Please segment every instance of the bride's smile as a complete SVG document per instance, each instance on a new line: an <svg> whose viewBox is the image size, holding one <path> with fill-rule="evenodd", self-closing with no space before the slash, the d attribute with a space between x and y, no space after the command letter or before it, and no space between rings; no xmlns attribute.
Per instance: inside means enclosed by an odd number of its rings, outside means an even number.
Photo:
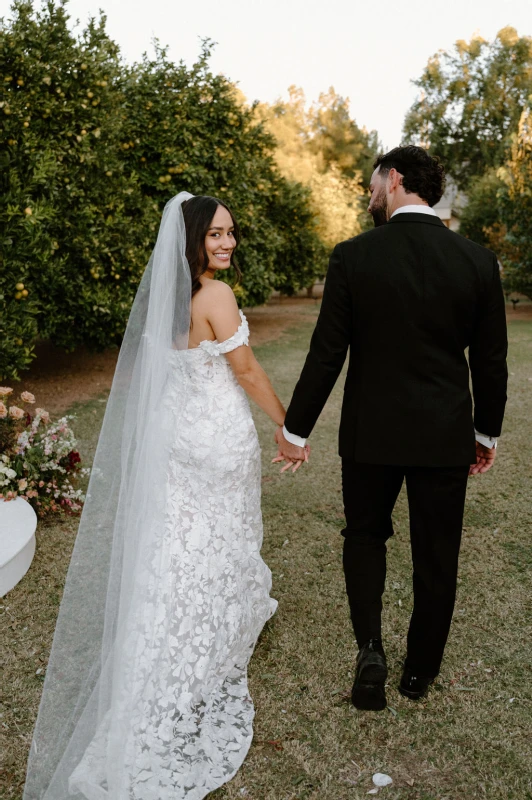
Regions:
<svg viewBox="0 0 532 800"><path fill-rule="evenodd" d="M231 215L225 207L219 205L213 218L205 240L205 247L208 256L209 262L206 274L209 277L213 277L216 270L221 269L225 269L231 266L231 256L237 244L234 231L234 223Z"/></svg>

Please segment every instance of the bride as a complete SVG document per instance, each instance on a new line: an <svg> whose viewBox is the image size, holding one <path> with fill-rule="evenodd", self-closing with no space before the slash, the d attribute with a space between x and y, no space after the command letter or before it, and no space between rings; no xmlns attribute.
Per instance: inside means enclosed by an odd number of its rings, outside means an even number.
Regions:
<svg viewBox="0 0 532 800"><path fill-rule="evenodd" d="M229 286L212 278L232 265L241 233L231 211L218 199L180 193L166 205L154 250L131 311L101 432L86 501L66 582L29 759L24 800L199 800L235 776L251 744L254 710L247 686L247 666L262 627L275 611L276 601L270 598L271 573L261 558L260 448L245 392L280 426L286 413L248 345L248 324Z"/></svg>

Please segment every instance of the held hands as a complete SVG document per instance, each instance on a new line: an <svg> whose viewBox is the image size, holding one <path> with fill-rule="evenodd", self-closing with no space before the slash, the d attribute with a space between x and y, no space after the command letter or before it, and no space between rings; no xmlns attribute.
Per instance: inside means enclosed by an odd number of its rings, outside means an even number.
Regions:
<svg viewBox="0 0 532 800"><path fill-rule="evenodd" d="M302 464L308 462L310 453L310 449L307 444L304 448L292 444L285 439L283 432L282 427L277 427L274 438L278 446L278 456L272 460L272 463L287 462L281 470L281 474L291 467L293 473L297 471Z"/></svg>
<svg viewBox="0 0 532 800"><path fill-rule="evenodd" d="M469 475L483 474L489 470L493 465L496 455L496 448L489 448L476 441L476 463L471 465L469 471Z"/></svg>

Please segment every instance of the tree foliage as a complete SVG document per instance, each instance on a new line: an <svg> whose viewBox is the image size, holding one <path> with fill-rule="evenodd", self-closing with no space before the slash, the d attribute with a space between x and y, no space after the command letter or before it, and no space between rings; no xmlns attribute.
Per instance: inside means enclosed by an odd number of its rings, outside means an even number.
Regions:
<svg viewBox="0 0 532 800"><path fill-rule="evenodd" d="M517 131L512 137L511 150L507 162L501 167L487 170L484 175L472 181L467 204L461 218L460 233L495 251L504 269L503 278L505 290L519 292L532 298L532 107L523 110Z"/></svg>
<svg viewBox="0 0 532 800"><path fill-rule="evenodd" d="M366 214L363 201L364 189L369 182L378 144L376 133L360 129L350 117L348 101L336 94L332 88L325 94L320 95L319 102L307 109L305 97L301 89L291 86L288 102L278 101L274 105L260 104L256 112L276 140L275 159L280 172L290 180L302 183L308 187L321 241L331 248L339 241L359 234L364 226Z"/></svg>
<svg viewBox="0 0 532 800"><path fill-rule="evenodd" d="M470 42L458 41L452 52L441 52L431 58L421 78L415 82L421 94L407 114L404 127L405 139L429 146L431 152L441 158L447 171L467 194L468 202L461 214L460 233L495 251L504 268L503 276L505 288L532 296L532 163L531 104L532 98L532 37L520 37L514 28L507 27L499 31L493 43L476 36Z"/></svg>
<svg viewBox="0 0 532 800"><path fill-rule="evenodd" d="M511 156L505 167L500 170L499 174L505 185L505 190L499 194L500 219L505 231L505 240L506 248L504 253L505 283L508 289L523 293L532 299L532 103L522 113L517 132L513 138Z"/></svg>
<svg viewBox="0 0 532 800"><path fill-rule="evenodd" d="M27 365L36 331L62 345L86 341L94 345L111 341L122 325L129 296L127 275L138 277L139 257L135 258L139 228L129 225L129 218L138 211L136 193L124 176L119 154L120 88L121 81L117 49L105 34L103 22L91 22L79 39L74 38L67 26L68 17L63 6L50 3L42 13L34 13L31 2L17 2L13 7L15 18L10 28L2 30L0 44L1 71L4 78L1 133L3 170L0 294L3 302L2 337L8 350L3 350L2 375L15 375L17 369ZM123 241L128 241L134 255L123 262ZM25 285L22 293L15 287Z"/></svg>
<svg viewBox="0 0 532 800"><path fill-rule="evenodd" d="M421 77L413 83L421 90L417 99L407 114L404 125L404 141L430 146L431 153L441 158L448 172L462 189L467 189L472 178L482 175L487 168L500 166L506 160L511 134L515 131L528 97L532 92L532 38L528 36L519 37L514 27L505 27L491 43L475 35L469 43L459 39L451 52L441 51L430 59Z"/></svg>
<svg viewBox="0 0 532 800"><path fill-rule="evenodd" d="M117 45L107 37L104 17L92 21L78 36L72 32L65 2L50 0L37 12L29 0L15 0L11 19L0 31L0 66L4 77L0 139L3 181L0 299L2 350L0 376L13 377L30 363L36 334L71 350L81 343L100 348L120 342L137 286L153 246L162 209L169 198L182 190L225 197L240 220L244 236L240 259L245 275L238 291L242 304L262 303L278 283L299 289L324 256L307 189L279 175L272 156L274 141L257 121L254 111L241 104L234 86L223 76L214 76L209 69L209 42L192 69L170 61L164 48L157 46L155 57L129 67L122 63Z"/></svg>
<svg viewBox="0 0 532 800"><path fill-rule="evenodd" d="M504 232L501 228L499 201L501 193L505 191L505 184L499 174L499 168L490 168L483 175L472 178L467 196L467 203L461 213L460 218L460 233L478 243L499 252Z"/></svg>
<svg viewBox="0 0 532 800"><path fill-rule="evenodd" d="M349 100L339 96L332 86L328 92L320 94L318 102L311 106L309 116L311 134L310 149L322 159L324 170L335 165L343 177L360 179L364 189L368 188L373 170L373 164L380 148L377 132L360 128L350 116Z"/></svg>

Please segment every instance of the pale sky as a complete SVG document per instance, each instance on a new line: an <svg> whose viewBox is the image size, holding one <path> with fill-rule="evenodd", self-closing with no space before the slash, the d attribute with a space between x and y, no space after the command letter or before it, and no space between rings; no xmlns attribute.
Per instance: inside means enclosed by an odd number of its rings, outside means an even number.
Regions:
<svg viewBox="0 0 532 800"><path fill-rule="evenodd" d="M169 45L171 58L192 64L200 50L200 38L208 37L217 42L211 62L213 71L223 73L238 84L249 100L271 101L287 95L286 89L292 84L302 87L310 102L331 86L339 93L350 98L351 115L360 126L377 130L385 148L399 144L404 116L416 93L410 81L419 76L431 55L441 49L450 49L457 39L470 39L475 32L490 40L503 26L512 25L522 35L532 35L532 0L389 0L363 3L347 0L219 0L70 0L68 7L72 17L83 23L102 8L108 18L108 32L119 45L127 61L137 60L145 50L150 51L153 37ZM9 17L10 0L0 0L0 16Z"/></svg>

